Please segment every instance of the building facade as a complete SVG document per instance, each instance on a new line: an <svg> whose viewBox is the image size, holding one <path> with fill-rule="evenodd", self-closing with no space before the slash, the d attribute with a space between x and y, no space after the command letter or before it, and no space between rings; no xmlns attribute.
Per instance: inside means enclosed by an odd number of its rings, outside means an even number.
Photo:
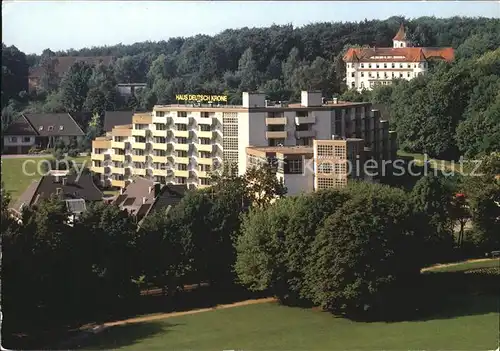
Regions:
<svg viewBox="0 0 500 351"><path fill-rule="evenodd" d="M73 117L68 113L50 113L48 114L23 114L9 125L4 132L3 143L3 152L14 154L26 154L31 148L38 148L42 149L52 147L54 147L60 140L66 145L73 143L77 144L81 142L85 134Z"/></svg>
<svg viewBox="0 0 500 351"><path fill-rule="evenodd" d="M429 68L429 63L434 60L441 61L451 61L454 57L454 49L449 47L445 48L413 47L407 37L405 29L402 24L399 30L393 40L393 48L350 48L343 58L346 65L346 83L348 88L362 91L363 89L372 90L374 86L391 84L393 79L401 79L410 80L427 72Z"/></svg>
<svg viewBox="0 0 500 351"><path fill-rule="evenodd" d="M92 170L102 175L103 184L121 187L126 186L135 174L165 184L185 184L196 187L209 186L211 171L225 163L237 164L239 174L244 174L248 166L247 147L252 146L262 147L305 146L312 147L314 139L331 139L333 135L348 138L363 138L367 147L373 146L376 157L382 152L378 145L379 133L383 125L388 126L385 121L381 121L377 111L372 111L370 103L324 102L320 92L303 92L300 104L273 104L266 100L264 94L243 93L243 102L241 106L202 104L155 106L152 112L133 115L131 125L116 126L104 137L100 137L93 141L92 160Z"/></svg>

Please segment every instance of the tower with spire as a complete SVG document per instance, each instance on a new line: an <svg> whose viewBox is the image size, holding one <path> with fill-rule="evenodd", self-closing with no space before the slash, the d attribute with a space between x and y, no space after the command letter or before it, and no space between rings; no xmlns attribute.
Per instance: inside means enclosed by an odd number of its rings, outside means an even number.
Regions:
<svg viewBox="0 0 500 351"><path fill-rule="evenodd" d="M405 28L402 22L397 33L393 39L393 48L405 48L410 46L408 41L407 38Z"/></svg>

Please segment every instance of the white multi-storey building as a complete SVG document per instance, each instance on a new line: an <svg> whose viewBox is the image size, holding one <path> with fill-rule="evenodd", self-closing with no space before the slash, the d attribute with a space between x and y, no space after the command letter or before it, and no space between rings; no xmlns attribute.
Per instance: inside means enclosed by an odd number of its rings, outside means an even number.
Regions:
<svg viewBox="0 0 500 351"><path fill-rule="evenodd" d="M302 91L301 103L287 104L278 104L267 101L264 94L243 93L243 104L238 106L230 105L196 104L156 105L150 113L134 114L131 125L115 126L109 134L93 141L92 160L92 169L95 173L102 174L104 183L124 188L135 174L165 184L186 184L198 187L209 185L210 172L221 163L229 162L237 165L239 174L244 174L248 166L247 147L312 146L315 139L331 139L333 134L349 138L364 138L366 147L373 147L373 157L383 158L389 155L390 136L386 121L381 121L379 114L373 111L370 103L358 103L331 101L325 102L320 92Z"/></svg>
<svg viewBox="0 0 500 351"><path fill-rule="evenodd" d="M454 50L450 47L444 48L412 47L410 42L407 38L403 24L393 39L393 48L350 48L345 55L343 59L346 64L346 83L348 88L360 91L364 89L371 90L374 86L391 84L393 79L401 79L410 80L418 76L427 73L429 62L433 60L440 60L451 61L454 57Z"/></svg>

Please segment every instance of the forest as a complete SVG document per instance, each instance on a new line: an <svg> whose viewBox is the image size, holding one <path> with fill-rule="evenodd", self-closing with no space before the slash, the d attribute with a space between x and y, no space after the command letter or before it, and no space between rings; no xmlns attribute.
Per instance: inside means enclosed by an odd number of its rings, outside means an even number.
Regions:
<svg viewBox="0 0 500 351"><path fill-rule="evenodd" d="M410 152L426 152L435 157L453 159L464 153L472 157L499 147L496 143L498 128L489 128L492 134L484 138L477 130L492 125L498 126L498 98L494 92L498 90L498 51L485 55L500 46L500 20L485 18L444 18L425 17L410 19L396 16L388 19L357 22L316 23L300 27L288 25L259 28L228 29L215 36L199 35L186 38L171 38L166 41L140 43L54 52L47 48L41 55L26 55L16 48L3 45L2 56L2 126L6 126L20 112L77 112L86 111L101 114L106 110L150 110L154 104L172 103L176 93L227 94L231 104L241 103L241 91L260 91L266 93L270 100L296 100L301 90L321 90L326 97L339 96L346 100L362 99L391 105L388 117L399 132L399 144ZM406 26L408 35L414 46L450 46L455 49L456 59L453 63L439 65L427 77L360 95L346 90L344 84L345 68L342 57L349 46L390 47L401 22ZM115 60L111 66L91 66L81 63L74 64L60 82L54 77L54 56L114 56ZM147 86L137 97L125 101L116 94L116 83L146 82ZM30 69L37 66L43 67L42 86L37 92L28 94L26 77ZM438 89L440 94L429 94L428 86ZM425 127L420 130L422 119ZM486 56L477 64L482 55Z"/></svg>

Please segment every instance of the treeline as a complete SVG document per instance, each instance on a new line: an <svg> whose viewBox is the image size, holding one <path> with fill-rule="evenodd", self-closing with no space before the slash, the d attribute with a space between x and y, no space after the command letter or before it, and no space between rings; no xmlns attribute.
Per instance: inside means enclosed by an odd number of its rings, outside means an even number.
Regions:
<svg viewBox="0 0 500 351"><path fill-rule="evenodd" d="M372 91L357 92L349 91L342 96L345 100L356 101L370 101L383 104L387 107L391 122L391 127L397 130L400 148L410 152L426 153L435 158L456 160L462 155L471 158L479 157L500 150L500 48L500 36L493 37L487 36L483 37L473 36L458 48L456 61L449 63L441 63L432 68L428 75L420 76L410 81L396 80L393 85L377 87Z"/></svg>
<svg viewBox="0 0 500 351"><path fill-rule="evenodd" d="M189 192L171 211L152 214L139 226L133 216L115 206L100 204L91 206L71 227L67 225L68 214L64 203L54 198L24 210L20 224L7 215L8 196L2 193L2 302L4 319L3 334L40 328L40 321L50 316L52 321L85 320L110 311L125 310L138 301L141 290L151 286L162 289L168 300L176 298L186 284L208 283L212 288L224 290L236 283L277 296L285 303L307 302L350 317L393 318L395 314L413 313L418 297L419 272L423 266L452 259L483 254L499 247L500 225L500 185L493 180L499 170L500 155L491 155L482 166L483 177L470 177L453 184L442 177L423 177L411 193L377 184L360 183L341 190L331 190L295 197L279 198L286 192L268 169L254 170L242 177L226 171L215 180L211 188ZM472 231L456 236L455 229L472 220ZM456 191L462 191L466 197L455 197Z"/></svg>
<svg viewBox="0 0 500 351"><path fill-rule="evenodd" d="M226 30L215 36L198 35L186 38L172 38L167 41L138 43L131 45L120 45L54 52L47 48L42 55L25 55L14 48L4 48L2 55L13 78L24 82L28 65L32 67L38 65L44 67L43 85L46 92L38 103L32 103L31 110L66 110L104 108L138 108L149 109L155 104L174 102L174 94L183 92L217 94L224 92L230 95L230 103L239 103L242 91L257 90L267 93L271 100L292 100L298 98L299 90L308 89L321 90L326 97L343 92L345 88L343 84L345 69L342 57L348 46L367 45L381 47L392 47L392 39L403 21L407 27L409 36L416 46L450 46L457 48L471 37L495 37L499 30L500 23L497 19L456 17L447 19L425 17L409 20L397 16L382 21L318 23L296 28L290 25ZM114 56L118 59L107 71L103 68L93 71L82 64L67 75L79 78L68 78L66 84L61 83L60 91L55 87L51 57L64 55L81 56ZM112 85L117 82L147 82L148 86L137 100L126 102L114 100L106 84ZM19 83L12 85L2 85L2 108L12 99L16 99L26 83ZM483 50L472 43L462 50L467 56L469 51Z"/></svg>

